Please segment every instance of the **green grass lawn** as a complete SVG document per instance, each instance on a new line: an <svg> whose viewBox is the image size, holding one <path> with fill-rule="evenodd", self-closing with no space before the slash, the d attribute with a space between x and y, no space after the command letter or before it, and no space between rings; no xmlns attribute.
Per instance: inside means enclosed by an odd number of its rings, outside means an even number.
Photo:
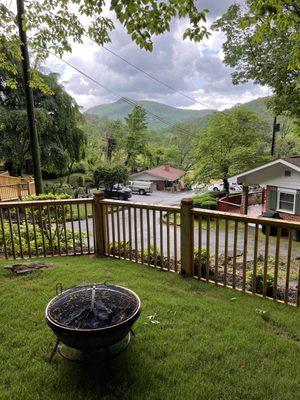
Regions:
<svg viewBox="0 0 300 400"><path fill-rule="evenodd" d="M230 290L128 262L105 258L99 259L81 256L54 258L46 260L55 264L55 268L17 277L11 275L10 271L0 268L0 399L43 399L47 400L110 399L172 399L193 400L206 399L250 400L264 399L296 400L300 387L299 367L300 345L300 318L298 309ZM109 368L104 364L97 367L79 367L57 358L51 365L46 360L50 353L55 340L53 333L46 324L44 318L45 306L55 294L55 284L61 282L64 288L79 284L104 281L127 286L140 296L142 303L142 313L134 328L136 336L131 346ZM149 319L150 315L156 315L157 324L153 324ZM267 311L265 319L259 314L258 310ZM1 267L8 262L1 261Z"/></svg>

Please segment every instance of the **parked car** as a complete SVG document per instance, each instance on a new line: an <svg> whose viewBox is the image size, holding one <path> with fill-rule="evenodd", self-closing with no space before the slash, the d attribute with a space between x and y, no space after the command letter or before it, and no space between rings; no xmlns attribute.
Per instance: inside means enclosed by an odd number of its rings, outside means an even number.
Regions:
<svg viewBox="0 0 300 400"><path fill-rule="evenodd" d="M195 183L197 184L193 184L191 187L192 190L200 190L205 188L205 184L203 183Z"/></svg>
<svg viewBox="0 0 300 400"><path fill-rule="evenodd" d="M141 195L143 195L154 192L153 191L153 186L154 186L152 182L144 181L129 181L129 187L133 193L137 193Z"/></svg>
<svg viewBox="0 0 300 400"><path fill-rule="evenodd" d="M223 183L220 183L212 185L208 188L208 191L222 191L224 190L224 186ZM229 186L229 191L232 192L242 192L242 186L235 183L230 183Z"/></svg>
<svg viewBox="0 0 300 400"><path fill-rule="evenodd" d="M106 188L104 189L105 197L108 198L120 200L128 200L131 196L132 198L132 193L131 189L120 184L116 184L118 185L114 185L112 191L109 190L111 189Z"/></svg>
<svg viewBox="0 0 300 400"><path fill-rule="evenodd" d="M208 187L208 191L223 191L224 189L224 187L223 183L217 183L219 184L215 184Z"/></svg>

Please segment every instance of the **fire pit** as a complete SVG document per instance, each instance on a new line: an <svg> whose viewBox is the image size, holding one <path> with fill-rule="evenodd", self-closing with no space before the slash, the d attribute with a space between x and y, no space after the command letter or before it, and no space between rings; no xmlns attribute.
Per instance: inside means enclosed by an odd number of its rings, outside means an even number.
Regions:
<svg viewBox="0 0 300 400"><path fill-rule="evenodd" d="M50 362L61 344L83 352L94 352L100 349L108 350L112 346L128 336L126 347L123 350L127 347L130 341L132 330L132 326L139 316L141 303L139 297L131 290L117 285L97 284L90 284L88 285L76 286L61 293L52 299L48 304L46 308L46 321L57 337L57 343L50 358Z"/></svg>

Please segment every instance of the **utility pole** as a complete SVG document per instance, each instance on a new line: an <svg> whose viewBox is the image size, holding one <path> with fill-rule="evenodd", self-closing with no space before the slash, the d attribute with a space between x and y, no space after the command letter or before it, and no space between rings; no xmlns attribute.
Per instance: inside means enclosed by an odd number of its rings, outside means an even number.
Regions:
<svg viewBox="0 0 300 400"><path fill-rule="evenodd" d="M277 123L277 118L275 115L273 125L272 142L271 151L271 155L274 156L275 149L276 133L277 132L280 130L280 125L281 124Z"/></svg>
<svg viewBox="0 0 300 400"><path fill-rule="evenodd" d="M33 92L30 86L30 63L28 51L27 38L26 32L23 27L23 18L25 14L24 4L24 0L17 0L17 18L19 33L20 38L21 42L20 48L22 56L22 61L23 77L28 121L29 133L31 145L31 149L36 193L38 196L42 192L43 188L41 167L40 154L40 149L38 136L36 128L34 110Z"/></svg>

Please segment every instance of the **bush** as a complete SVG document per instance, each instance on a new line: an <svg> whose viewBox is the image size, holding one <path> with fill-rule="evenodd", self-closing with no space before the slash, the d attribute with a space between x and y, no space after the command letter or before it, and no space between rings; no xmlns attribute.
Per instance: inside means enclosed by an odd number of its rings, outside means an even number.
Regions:
<svg viewBox="0 0 300 400"><path fill-rule="evenodd" d="M202 195L196 196L193 198L193 202L195 207L203 208L207 209L214 210L217 208L217 201L213 193L214 192L210 192Z"/></svg>
<svg viewBox="0 0 300 400"><path fill-rule="evenodd" d="M75 187L74 193L74 197L77 198L85 197L87 196L86 189L82 187L77 187L76 189Z"/></svg>
<svg viewBox="0 0 300 400"><path fill-rule="evenodd" d="M44 219L42 224L35 222L35 231L32 223L32 219L29 218L29 211L27 211L28 225L28 232L26 225L22 219L22 214L20 214L20 237L17 224L13 222L12 227L13 234L11 237L10 227L8 222L4 220L4 235L0 234L0 247L2 252L4 252L4 237L5 239L6 247L9 254L13 254L13 245L16 256L21 256L21 248L25 256L29 254L29 247L31 250L31 254L37 256L36 247L37 247L39 255L44 253L43 243L45 243L45 254L52 254L52 248L50 244L50 233L49 224L45 224ZM54 254L58 254L58 238L60 241L60 248L62 252L66 252L66 246L69 251L73 251L73 233L71 229L66 229L66 236L63 228L59 223L59 228L51 226L52 236L52 245ZM80 248L80 236L79 232L74 232L74 238L75 248ZM87 247L87 240L86 236L83 232L81 235L83 247Z"/></svg>
<svg viewBox="0 0 300 400"><path fill-rule="evenodd" d="M116 256L116 257L129 258L130 253L129 242L119 241L115 241L117 242L110 242L109 244L109 248L110 254ZM131 255L132 259L138 258L140 257L139 252L138 253L135 249L131 249Z"/></svg>
<svg viewBox="0 0 300 400"><path fill-rule="evenodd" d="M255 279L256 287L255 292L259 294L263 294L263 292L264 272L262 268L258 268ZM268 273L266 278L266 284L267 288L266 293L267 296L271 297L273 296L274 280L274 276L275 275ZM248 276L247 282L250 288L251 291L253 287L253 279L254 275L253 271L251 271Z"/></svg>
<svg viewBox="0 0 300 400"><path fill-rule="evenodd" d="M54 196L57 195L64 195L69 196L65 198L67 198L72 196L73 194L73 190L72 186L66 183L48 182L46 184L44 188L44 192L48 195ZM35 200L37 199L38 200L36 197Z"/></svg>
<svg viewBox="0 0 300 400"><path fill-rule="evenodd" d="M202 278L206 278L206 262L207 252L205 248L201 250L201 270L200 277ZM194 276L198 276L199 260L199 253L197 249L195 249L194 252ZM209 277L213 277L214 275L214 270L213 268L209 268Z"/></svg>
<svg viewBox="0 0 300 400"><path fill-rule="evenodd" d="M88 164L86 162L82 161L80 162L78 162L73 165L72 172L77 173L86 173L88 169Z"/></svg>
<svg viewBox="0 0 300 400"><path fill-rule="evenodd" d="M156 265L160 267L164 267L164 260L163 256L162 258L159 250L156 246L156 252L154 245L150 245L149 253L147 249L145 251L144 257L142 261L144 263L152 265Z"/></svg>
<svg viewBox="0 0 300 400"><path fill-rule="evenodd" d="M202 208L213 210L216 210L217 208L217 203L214 199L211 199L203 201L202 200L201 207Z"/></svg>
<svg viewBox="0 0 300 400"><path fill-rule="evenodd" d="M123 165L104 164L97 168L94 172L94 182L96 187L102 186L108 189L112 189L114 185L118 183L122 184L126 184L129 176L127 168Z"/></svg>

